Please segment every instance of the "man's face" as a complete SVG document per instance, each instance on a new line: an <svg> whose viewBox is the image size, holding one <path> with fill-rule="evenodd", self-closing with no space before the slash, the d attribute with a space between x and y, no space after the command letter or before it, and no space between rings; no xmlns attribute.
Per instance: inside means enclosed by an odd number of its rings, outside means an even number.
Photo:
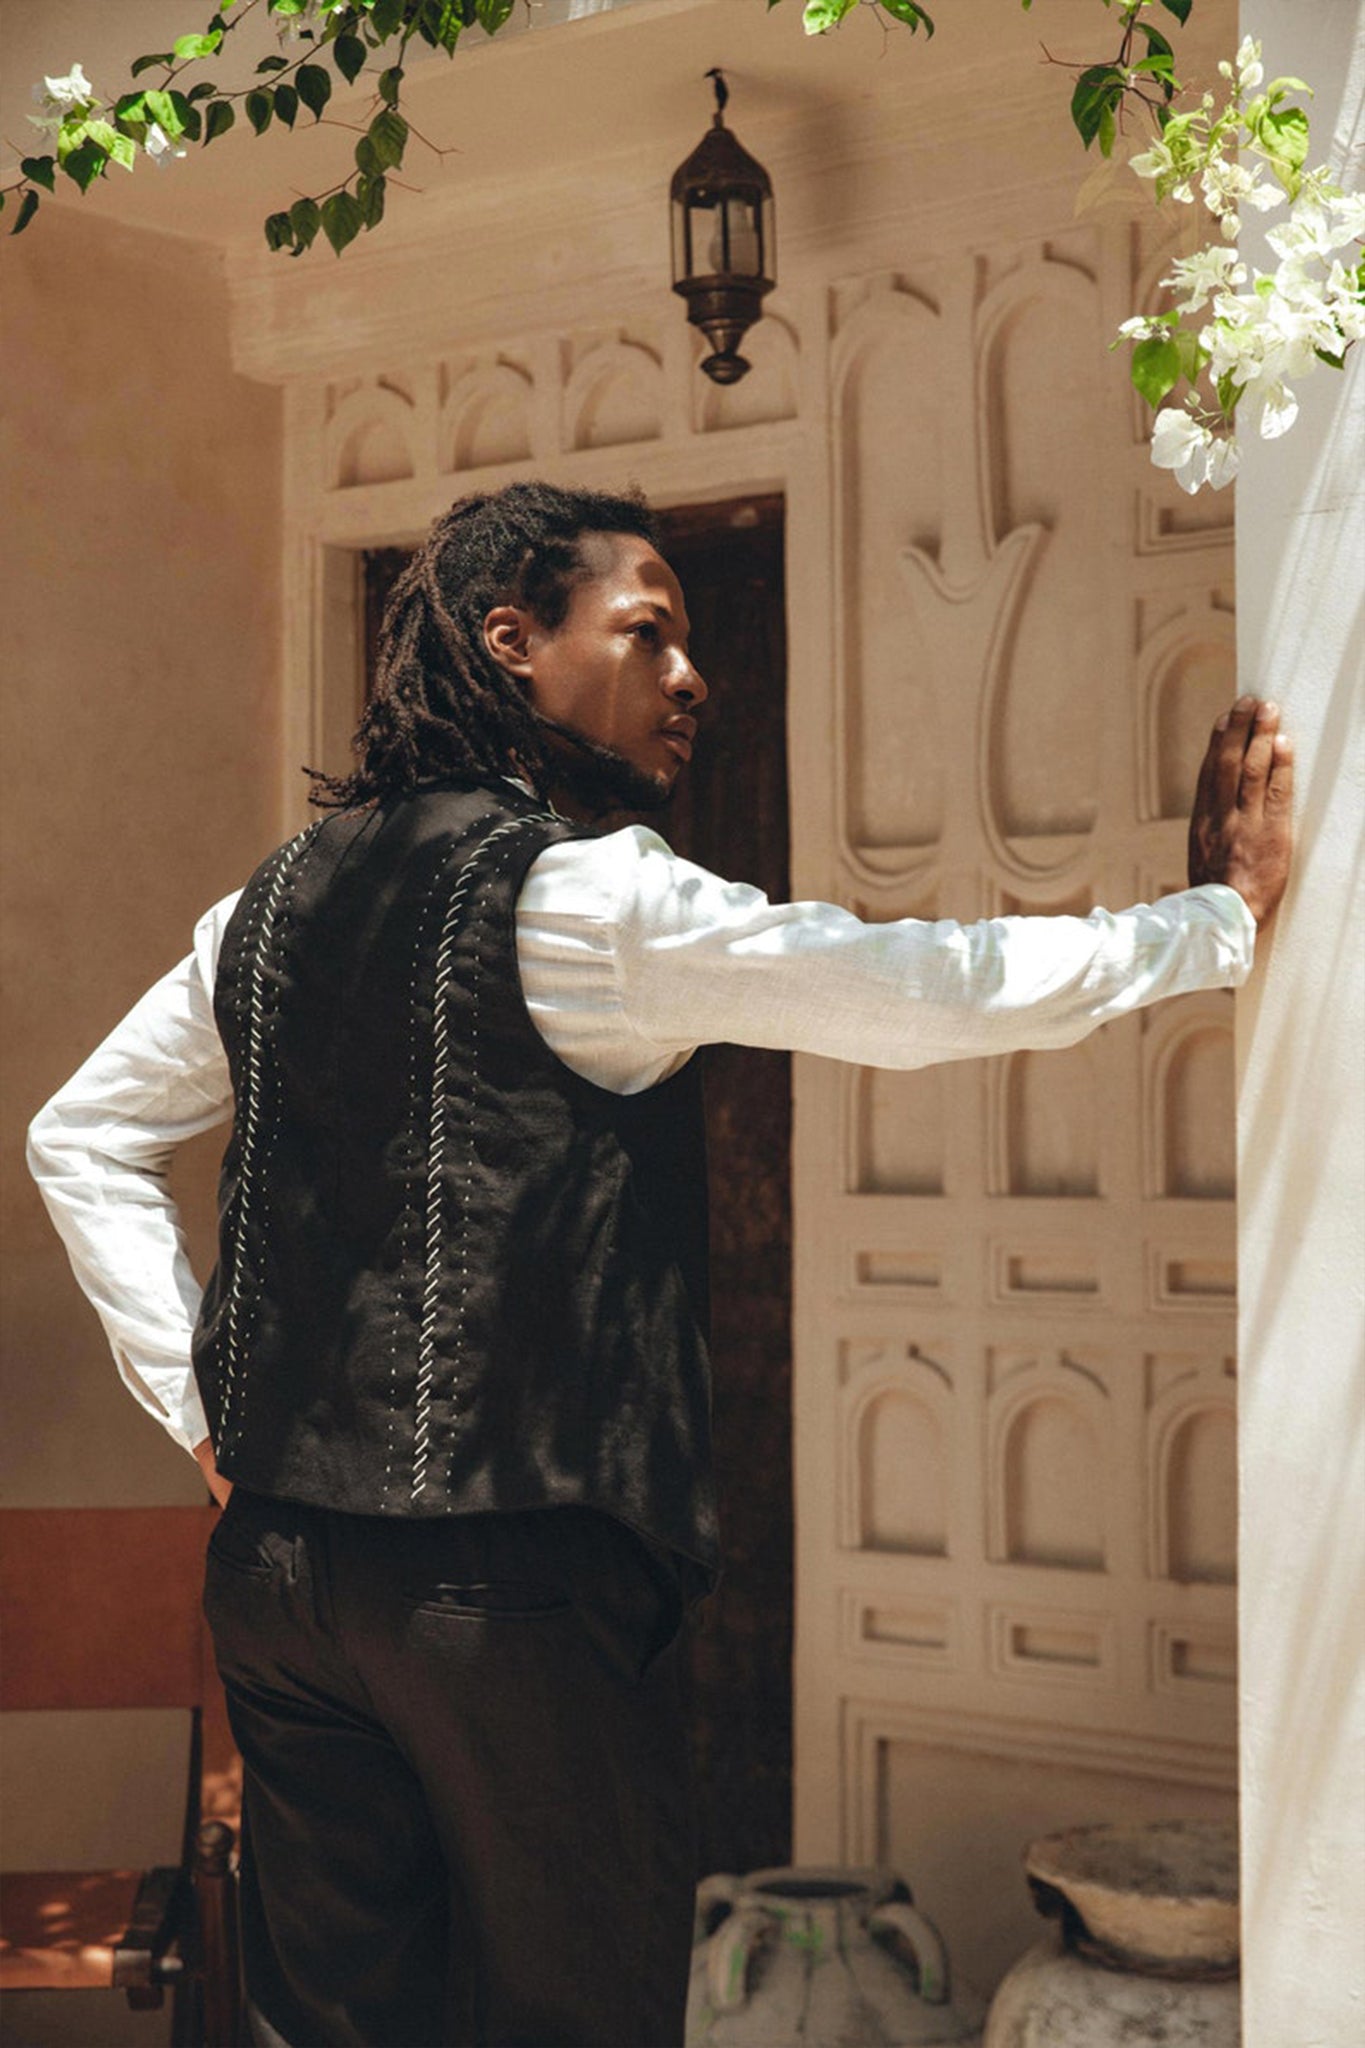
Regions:
<svg viewBox="0 0 1365 2048"><path fill-rule="evenodd" d="M549 629L520 607L500 606L484 622L489 651L524 682L536 709L559 737L551 741L564 769L564 790L582 797L588 810L620 806L645 810L665 801L691 752L696 730L695 710L707 696L706 686L688 657L689 622L677 576L648 541L632 535L586 535L580 549L588 574L573 586L567 614L559 626Z"/></svg>

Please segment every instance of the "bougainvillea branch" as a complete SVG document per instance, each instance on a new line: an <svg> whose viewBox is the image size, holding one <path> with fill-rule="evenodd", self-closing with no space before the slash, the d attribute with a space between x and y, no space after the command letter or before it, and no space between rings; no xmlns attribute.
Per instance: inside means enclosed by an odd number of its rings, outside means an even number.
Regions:
<svg viewBox="0 0 1365 2048"><path fill-rule="evenodd" d="M402 165L411 130L401 106L407 49L414 39L453 58L462 35L473 29L496 35L514 13L515 0L222 0L202 30L176 38L170 49L138 57L130 66L130 88L109 105L77 64L33 88L41 110L28 118L51 140L49 150L21 158L17 176L0 187L0 205L16 204L12 234L25 229L61 173L85 192L114 166L130 173L141 154L162 168L196 145L207 147L236 127L239 111L258 135L277 122L292 129L302 114L321 122L337 81L350 88L381 51L386 57L348 175L326 191L299 198L263 222L269 248L300 256L322 233L337 253L383 219L387 183ZM1080 65L1070 112L1083 141L1111 148L1116 112L1127 97L1163 113L1175 89L1172 46L1146 17L1153 6L1184 23L1194 0L1098 0L1118 17L1119 48L1111 61ZM249 86L225 92L207 77L185 88L182 76L189 68L211 62L243 19L264 6L294 53L263 57ZM933 36L935 18L918 0L803 0L802 23L808 35L827 34L867 7L887 25Z"/></svg>

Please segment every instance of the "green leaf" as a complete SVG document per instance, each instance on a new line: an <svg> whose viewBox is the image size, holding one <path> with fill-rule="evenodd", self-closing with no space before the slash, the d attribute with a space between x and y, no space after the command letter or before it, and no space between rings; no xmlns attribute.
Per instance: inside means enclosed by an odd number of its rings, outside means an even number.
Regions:
<svg viewBox="0 0 1365 2048"><path fill-rule="evenodd" d="M371 122L367 133L374 150L380 169L396 168L401 165L409 130L406 120L394 109L386 108Z"/></svg>
<svg viewBox="0 0 1365 2048"><path fill-rule="evenodd" d="M1193 0L1161 0L1161 5L1183 25L1187 22L1191 11Z"/></svg>
<svg viewBox="0 0 1365 2048"><path fill-rule="evenodd" d="M255 89L247 94L244 104L246 113L255 133L259 135L269 126L273 113L273 94L267 90Z"/></svg>
<svg viewBox="0 0 1365 2048"><path fill-rule="evenodd" d="M509 18L513 10L513 0L476 0L476 18L479 26L489 35L495 34Z"/></svg>
<svg viewBox="0 0 1365 2048"><path fill-rule="evenodd" d="M264 230L268 247L273 251L292 246L295 238L289 212L277 212L268 216L264 223Z"/></svg>
<svg viewBox="0 0 1365 2048"><path fill-rule="evenodd" d="M148 117L145 104L146 96L143 91L124 95L115 103L114 120L128 131L134 131L140 136L148 124Z"/></svg>
<svg viewBox="0 0 1365 2048"><path fill-rule="evenodd" d="M198 140L202 132L203 122L199 110L183 94L173 90L169 95L181 124L181 133L191 142Z"/></svg>
<svg viewBox="0 0 1365 2048"><path fill-rule="evenodd" d="M308 247L314 239L321 225L321 210L315 200L306 197L295 202L288 211L288 218L295 240L296 251L300 253Z"/></svg>
<svg viewBox="0 0 1365 2048"><path fill-rule="evenodd" d="M217 100L208 108L204 139L205 146L233 127L235 123L235 107L227 100Z"/></svg>
<svg viewBox="0 0 1365 2048"><path fill-rule="evenodd" d="M283 17L292 17L304 13L308 0L267 0L267 12Z"/></svg>
<svg viewBox="0 0 1365 2048"><path fill-rule="evenodd" d="M171 141L178 139L184 131L184 124L179 110L187 104L182 96L165 90L149 90L143 95L148 118L158 123Z"/></svg>
<svg viewBox="0 0 1365 2048"><path fill-rule="evenodd" d="M1081 75L1072 94L1071 111L1073 122L1087 150L1100 134L1106 111L1111 119L1124 91L1124 73L1116 66L1108 64L1088 67Z"/></svg>
<svg viewBox="0 0 1365 2048"><path fill-rule="evenodd" d="M806 0L803 12L803 24L806 35L823 34L838 26L857 4L859 0Z"/></svg>
<svg viewBox="0 0 1365 2048"><path fill-rule="evenodd" d="M148 69L159 67L169 67L174 60L171 52L144 55L135 60L130 68L130 75L135 78Z"/></svg>
<svg viewBox="0 0 1365 2048"><path fill-rule="evenodd" d="M1181 373L1192 385L1210 359L1207 351L1202 348L1196 331L1174 324L1175 316L1172 316L1172 339L1180 355Z"/></svg>
<svg viewBox="0 0 1365 2048"><path fill-rule="evenodd" d="M281 55L273 54L262 59L255 68L258 75L276 72L288 68L288 60Z"/></svg>
<svg viewBox="0 0 1365 2048"><path fill-rule="evenodd" d="M395 66L383 71L378 82L378 92L386 104L392 107L397 102L404 73L402 66Z"/></svg>
<svg viewBox="0 0 1365 2048"><path fill-rule="evenodd" d="M368 135L363 135L355 146L354 157L355 163L362 174L374 176L382 175L385 167Z"/></svg>
<svg viewBox="0 0 1365 2048"><path fill-rule="evenodd" d="M419 29L424 39L433 47L444 48L449 56L453 56L463 25L462 12L456 0L423 0L419 23Z"/></svg>
<svg viewBox="0 0 1365 2048"><path fill-rule="evenodd" d="M21 158L20 168L22 175L33 183L42 186L50 193L55 190L55 158L49 155L34 157Z"/></svg>
<svg viewBox="0 0 1365 2048"><path fill-rule="evenodd" d="M134 165L137 153L137 146L131 138L122 134L105 120L92 120L87 125L87 132L90 138L102 147L110 159L131 171Z"/></svg>
<svg viewBox="0 0 1365 2048"><path fill-rule="evenodd" d="M1111 158L1116 137L1116 120L1113 105L1106 104L1101 107L1097 132L1101 156Z"/></svg>
<svg viewBox="0 0 1365 2048"><path fill-rule="evenodd" d="M292 129L298 111L299 95L293 85L282 84L275 89L274 99L276 116L287 126Z"/></svg>
<svg viewBox="0 0 1365 2048"><path fill-rule="evenodd" d="M1134 344L1130 370L1132 384L1154 410L1174 387L1183 373L1179 346L1173 338L1151 337Z"/></svg>
<svg viewBox="0 0 1365 2048"><path fill-rule="evenodd" d="M886 12L915 31L922 25L928 37L933 35L935 25L932 19L915 0L881 0Z"/></svg>
<svg viewBox="0 0 1365 2048"><path fill-rule="evenodd" d="M1265 146L1277 161L1296 171L1301 168L1307 157L1310 136L1308 115L1302 110L1290 107L1266 115L1261 125L1261 138Z"/></svg>
<svg viewBox="0 0 1365 2048"><path fill-rule="evenodd" d="M57 140L57 160L60 167L64 168L67 158L83 143L87 131L86 122L82 120L62 125L58 133Z"/></svg>
<svg viewBox="0 0 1365 2048"><path fill-rule="evenodd" d="M217 93L217 85L210 81L200 81L189 90L187 97L191 103L196 103L212 97Z"/></svg>
<svg viewBox="0 0 1365 2048"><path fill-rule="evenodd" d="M353 84L366 62L366 49L362 41L354 35L347 33L338 36L332 46L333 60L349 84Z"/></svg>
<svg viewBox="0 0 1365 2048"><path fill-rule="evenodd" d="M214 31L206 34L190 34L178 38L173 45L173 56L176 62L194 61L213 55L222 41L222 31Z"/></svg>
<svg viewBox="0 0 1365 2048"><path fill-rule="evenodd" d="M1344 369L1345 359L1345 350L1340 354L1334 354L1320 348L1314 348L1313 352L1316 358L1327 366L1339 370Z"/></svg>
<svg viewBox="0 0 1365 2048"><path fill-rule="evenodd" d="M1134 25L1146 37L1148 48L1148 55L1163 55L1173 60L1174 53L1171 45L1165 36L1145 22L1139 21Z"/></svg>
<svg viewBox="0 0 1365 2048"><path fill-rule="evenodd" d="M392 36L402 24L405 12L405 0L374 0L370 12L370 21L376 36L381 42Z"/></svg>
<svg viewBox="0 0 1365 2048"><path fill-rule="evenodd" d="M363 175L357 180L356 199L361 211L364 225L367 230L376 227L382 219L384 210L386 182L382 175L372 176Z"/></svg>
<svg viewBox="0 0 1365 2048"><path fill-rule="evenodd" d="M70 152L62 162L62 168L84 193L103 172L108 161L108 152L97 142L87 135L75 149Z"/></svg>
<svg viewBox="0 0 1365 2048"><path fill-rule="evenodd" d="M1230 421L1234 418L1243 387L1235 382L1233 372L1228 371L1216 382L1216 393L1221 411L1226 419Z"/></svg>
<svg viewBox="0 0 1365 2048"><path fill-rule="evenodd" d="M313 64L304 64L295 75L295 84L303 104L319 119L330 98L332 90L331 74L322 66Z"/></svg>
<svg viewBox="0 0 1365 2048"><path fill-rule="evenodd" d="M343 189L324 200L321 211L323 228L337 256L361 231L365 224L361 208L353 194Z"/></svg>
<svg viewBox="0 0 1365 2048"><path fill-rule="evenodd" d="M10 231L11 235L17 235L27 227L39 205L39 195L36 189L30 188L22 197L14 224Z"/></svg>

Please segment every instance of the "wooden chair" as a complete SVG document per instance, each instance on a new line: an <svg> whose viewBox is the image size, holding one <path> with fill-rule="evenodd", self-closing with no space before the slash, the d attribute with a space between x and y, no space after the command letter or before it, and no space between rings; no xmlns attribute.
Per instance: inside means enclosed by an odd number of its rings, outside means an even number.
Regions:
<svg viewBox="0 0 1365 2048"><path fill-rule="evenodd" d="M237 1784L225 1709L200 1615L203 1549L216 1511L209 1508L10 1510L0 1515L0 1614L3 1618L0 1709L13 1712L78 1708L184 1708L188 1778L179 1863L150 1870L23 1871L0 1877L0 1991L122 1990L133 2009L160 2007L171 1990L171 2048L237 2048L241 2024L234 1851Z"/></svg>

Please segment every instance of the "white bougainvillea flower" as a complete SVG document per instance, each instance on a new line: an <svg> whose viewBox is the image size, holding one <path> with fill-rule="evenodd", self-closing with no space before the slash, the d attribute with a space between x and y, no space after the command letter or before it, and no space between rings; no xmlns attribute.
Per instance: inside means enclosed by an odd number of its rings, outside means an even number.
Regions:
<svg viewBox="0 0 1365 2048"><path fill-rule="evenodd" d="M1208 427L1193 419L1188 412L1172 407L1158 413L1152 435L1151 459L1154 465L1172 470L1178 485L1192 495L1209 477L1212 435Z"/></svg>
<svg viewBox="0 0 1365 2048"><path fill-rule="evenodd" d="M1261 61L1261 44L1248 34L1241 43L1235 60L1238 86L1241 92L1253 91L1263 82L1264 72Z"/></svg>
<svg viewBox="0 0 1365 2048"><path fill-rule="evenodd" d="M1240 447L1235 435L1212 436L1207 453L1208 466L1207 481L1212 489L1222 489L1233 481L1240 466Z"/></svg>
<svg viewBox="0 0 1365 2048"><path fill-rule="evenodd" d="M1325 261L1339 251L1365 238L1365 194L1344 194L1320 197L1317 193L1296 200L1288 220L1267 231L1267 240L1276 253L1285 259L1305 261Z"/></svg>
<svg viewBox="0 0 1365 2048"><path fill-rule="evenodd" d="M1135 154L1129 160L1129 167L1137 175L1145 179L1153 180L1174 169L1174 161L1170 150L1162 141L1156 140L1147 151Z"/></svg>
<svg viewBox="0 0 1365 2048"><path fill-rule="evenodd" d="M44 76L43 83L47 98L63 107L90 102L95 97L93 88L84 74L82 65L78 62L73 65L69 73L62 77ZM34 91L36 97L38 90L35 86Z"/></svg>
<svg viewBox="0 0 1365 2048"><path fill-rule="evenodd" d="M144 144L146 152L158 169L163 169L170 158L184 158L188 152L185 147L173 144L159 123L153 122L148 129Z"/></svg>
<svg viewBox="0 0 1365 2048"><path fill-rule="evenodd" d="M26 115L27 122L42 133L56 135L59 131L65 116L71 107L100 104L80 64L76 63L65 77L46 76L31 87L31 99L43 110L38 115Z"/></svg>
<svg viewBox="0 0 1365 2048"><path fill-rule="evenodd" d="M1248 385L1243 395L1242 404L1262 439L1271 440L1279 438L1292 427L1299 411L1297 397L1283 382L1257 378ZM1239 419L1243 413L1239 407Z"/></svg>
<svg viewBox="0 0 1365 2048"><path fill-rule="evenodd" d="M1349 271L1339 259L1332 264L1323 288L1324 302L1345 343L1365 339L1365 294L1354 271Z"/></svg>
<svg viewBox="0 0 1365 2048"><path fill-rule="evenodd" d="M1136 341L1152 338L1166 334L1168 329L1164 322L1145 316L1134 316L1120 323L1117 331L1123 338Z"/></svg>
<svg viewBox="0 0 1365 2048"><path fill-rule="evenodd" d="M1210 159L1201 174L1201 189L1205 204L1216 217L1248 205L1260 211L1268 211L1282 204L1285 196L1282 190L1261 180L1246 166L1217 156Z"/></svg>
<svg viewBox="0 0 1365 2048"><path fill-rule="evenodd" d="M1170 274L1162 279L1162 284L1185 295L1175 302L1175 310L1182 314L1199 310L1218 294L1225 293L1246 282L1247 274L1235 248L1211 244L1189 257L1174 259Z"/></svg>

